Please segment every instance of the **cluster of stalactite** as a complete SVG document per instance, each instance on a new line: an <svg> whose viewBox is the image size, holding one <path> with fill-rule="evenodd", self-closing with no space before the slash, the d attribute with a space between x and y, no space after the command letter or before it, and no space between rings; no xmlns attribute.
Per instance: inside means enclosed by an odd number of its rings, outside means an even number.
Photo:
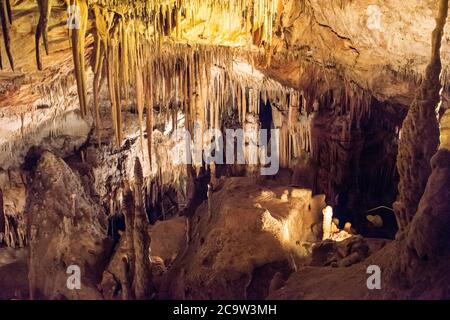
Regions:
<svg viewBox="0 0 450 320"><path fill-rule="evenodd" d="M274 127L280 129L280 163L282 167L290 167L293 159L300 157L305 153L312 156L317 147L312 139L312 129L315 116L321 109L332 105L338 114L348 114L350 118L342 135L347 136L353 125L359 127L360 122L370 111L370 95L349 81L344 81L345 85L339 94L326 101L320 99L323 83L316 80L325 70L313 64L302 62L301 77L308 80L299 83L300 92L286 87L264 77L255 79L254 75L242 71L235 62L238 57L244 57L251 62L261 59L249 51L208 45L190 45L178 40L183 40L183 26L195 23L195 16L201 8L208 8L209 12L220 11L241 15L243 29L249 31L254 44L269 44L275 22L282 12L282 2L265 0L202 1L196 0L178 1L105 1L69 0L66 4L78 6L80 13L78 20L79 26L70 30L76 81L82 116L92 114L95 121L99 144L101 140L100 91L105 83L108 89L116 144L121 146L124 136L122 110L125 106L134 105L138 112L142 142L146 136L148 144L147 149L151 165L154 140L153 134L155 109L176 127L181 114L184 118L184 125L192 133L197 122L202 131L212 128L221 129L224 119L235 112L242 126L259 115L261 102L278 110L281 116L274 120ZM47 30L48 17L53 1L39 0L40 17L36 35L38 66L42 67L40 63L39 44L42 38L46 51L48 47ZM93 72L93 106L90 111L87 96L86 58L85 39L88 33L92 33L94 38L93 54L90 62ZM161 186L168 182L161 171ZM267 58L265 53L258 52L262 58ZM93 17L92 25L88 20L88 15Z"/></svg>
<svg viewBox="0 0 450 320"><path fill-rule="evenodd" d="M180 115L184 115L184 125L192 133L196 124L201 133L208 129L222 129L227 117L236 113L239 122L243 128L261 113L260 107L268 105L277 110L274 116L274 128L280 129L280 163L282 167L290 167L292 160L302 156L305 152L313 157L315 146L312 136L312 129L316 115L322 109L330 109L338 116L345 116L347 121L342 127L341 139L346 139L353 128L359 129L363 120L369 118L372 96L354 84L346 81L344 87L332 91L333 94L321 94L321 90L312 86L303 86L301 91L283 86L277 82L265 77L239 61L239 52L223 47L173 45L164 45L158 52L146 54L146 62L144 67L140 69L149 72L152 76L142 76L153 80L147 88L145 101L150 105L157 106L159 110L176 129ZM137 107L141 119L144 102L138 103L142 94L140 87L136 86ZM147 112L147 119L153 117L153 112ZM147 130L152 123L147 121ZM314 78L317 74L307 73ZM150 144L152 137L148 135ZM153 130L148 130L149 135Z"/></svg>
<svg viewBox="0 0 450 320"><path fill-rule="evenodd" d="M353 84L344 81L344 86L338 89L329 90L322 94L318 88L308 92L308 86L306 90L298 91L291 90L290 94L286 96L288 100L281 103L288 108L279 107L279 97L276 104L286 115L284 123L288 126L282 126L280 121L280 143L281 165L287 167L291 167L291 161L300 156L305 152L312 158L318 161L319 157L320 142L313 139L313 132L314 128L322 125L316 120L320 112L322 119L327 118L334 119L337 123L336 128L339 128L340 133L334 133L334 137L340 141L350 141L352 130L359 130L363 122L371 117L370 111L373 100L372 96L366 91ZM332 163L338 160L335 156L338 152L335 150L326 150L331 158L330 161Z"/></svg>
<svg viewBox="0 0 450 320"><path fill-rule="evenodd" d="M202 9L212 13L218 11L237 15L242 20L242 24L253 40L257 38L257 44L270 44L274 22L277 16L281 16L281 2L277 0L252 0L206 1L192 0L182 1L178 0L168 1L106 1L66 0L67 4L79 8L78 25L70 29L77 84L81 110L83 115L87 115L87 87L86 82L84 42L88 28L88 15L90 11L95 17L93 32L96 41L93 67L95 75L94 84L94 105L98 105L98 89L101 84L103 66L105 65L112 105L113 118L120 117L119 107L122 98L128 99L128 82L132 81L137 92L137 105L141 106L142 98L149 98L145 94L139 95L144 90L148 90L149 80L132 68L142 69L145 58L142 46L150 46L149 51L155 51L156 45L160 48L166 36L177 39L182 38L182 25L196 24L196 16ZM42 68L40 57L39 42L42 37L46 51L48 51L47 24L52 5L51 1L39 0L40 18L36 33L36 52L38 67ZM121 142L121 123L119 118L115 124L117 135L117 142ZM113 65L119 61L125 61L123 64ZM98 112L95 119L99 120Z"/></svg>
<svg viewBox="0 0 450 320"><path fill-rule="evenodd" d="M26 242L25 229L23 221L20 221L21 217L9 215L5 213L0 219L0 244L3 243L8 247L15 248L21 248L25 246Z"/></svg>
<svg viewBox="0 0 450 320"><path fill-rule="evenodd" d="M218 46L192 45L166 43L162 45L151 36L147 36L139 31L138 22L118 19L113 14L106 20L104 14L98 14L93 71L94 69L94 111L97 127L101 125L98 98L102 80L106 78L111 102L111 111L116 138L116 142L119 146L123 139L123 125L121 109L125 105L134 104L137 108L141 130L141 136L143 136L144 114L146 114L148 153L151 160L154 107L177 127L179 113L183 114L186 128L192 133L196 123L200 124L202 131L211 128L221 129L221 120L225 114L237 111L241 123L245 122L247 114L259 115L260 100L268 101L270 97L274 97L282 103L288 103L291 90L269 80L258 82L248 75L236 72L233 49Z"/></svg>
<svg viewBox="0 0 450 320"><path fill-rule="evenodd" d="M228 14L238 16L241 20L241 24L250 35L268 43L271 41L275 21L279 20L282 12L282 1L278 0L226 0L222 1L214 0L208 0L204 1L200 0L142 0L138 1L128 0L90 0L88 5L103 7L127 17L138 18L146 23L148 27L154 30L154 35L158 37L172 34L178 38L182 37L183 25L191 25L196 23L197 14L203 10L210 16L217 12L225 12Z"/></svg>
<svg viewBox="0 0 450 320"><path fill-rule="evenodd" d="M272 37L273 26L277 16L281 15L281 0L234 0L222 1L178 0L126 1L104 0L66 0L72 15L69 28L72 45L74 64L81 110L83 115L87 115L87 91L85 65L85 37L89 27L88 17L90 13L95 16L93 32L98 40L96 47L95 71L102 70L102 54L113 59L119 49L122 55L131 54L130 58L138 60L137 55L142 38L153 39L153 44L163 42L165 36L170 36L176 39L182 38L182 24L187 25L195 24L196 15L201 9L211 13L218 11L237 15L242 21L241 23L252 37L254 42L256 36L258 45L262 44L269 45ZM41 38L47 55L49 50L48 39L48 24L53 2L52 0L37 0L40 15L35 36L37 65L39 70L43 69L40 52ZM8 27L11 22L11 12L9 0L1 1L0 18L2 25L5 47L13 69ZM119 104L117 92L113 92L115 105ZM140 80L132 78L138 87ZM114 66L108 65L108 71L112 71ZM98 77L97 77L95 81L98 88Z"/></svg>

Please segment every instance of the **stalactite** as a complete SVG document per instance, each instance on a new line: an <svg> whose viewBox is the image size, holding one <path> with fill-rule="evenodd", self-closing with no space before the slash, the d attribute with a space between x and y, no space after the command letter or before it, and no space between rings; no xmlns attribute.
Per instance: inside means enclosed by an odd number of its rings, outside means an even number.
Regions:
<svg viewBox="0 0 450 320"><path fill-rule="evenodd" d="M153 108L154 104L153 91L153 85L152 76L151 72L148 72L146 84L147 91L146 98L147 102L146 117L146 122L147 142L148 156L149 160L150 170L152 169L152 156L153 134Z"/></svg>
<svg viewBox="0 0 450 320"><path fill-rule="evenodd" d="M399 227L399 231L403 231L411 221L416 212L431 172L430 160L437 150L439 143L439 126L437 118L437 113L441 98L441 89L440 76L442 68L440 52L443 34L448 12L448 0L440 0L438 17L436 19L436 26L432 35L432 44L431 61L427 67L424 80L415 99L410 108L402 127L402 136L399 142L399 148L397 160L397 166L400 177L398 198L394 206Z"/></svg>
<svg viewBox="0 0 450 320"><path fill-rule="evenodd" d="M94 107L95 121L95 127L97 131L97 143L99 147L101 144L101 132L102 126L100 114L99 97L99 92L101 89L101 85L104 57L102 53L100 56L97 70L94 71L93 96L94 101L93 103ZM103 47L100 47L99 50L103 52Z"/></svg>
<svg viewBox="0 0 450 320"><path fill-rule="evenodd" d="M103 15L97 6L94 11L95 17L95 23L94 36L95 42L94 46L95 50L94 52L93 69L94 76L93 83L93 102L94 112L95 126L97 133L97 142L100 147L101 141L101 131L102 127L100 114L99 97L99 91L101 90L102 78L104 68L104 64L106 52L107 38L108 26L108 22L104 19L104 15Z"/></svg>
<svg viewBox="0 0 450 320"><path fill-rule="evenodd" d="M2 29L3 39L4 44L6 53L7 54L11 69L14 70L14 64L12 55L11 50L11 42L9 32L10 25L12 22L10 6L9 0L0 0L0 21ZM0 69L3 69L1 58L1 53L0 56Z"/></svg>
<svg viewBox="0 0 450 320"><path fill-rule="evenodd" d="M36 28L35 38L36 54L36 59L39 70L42 70L42 63L40 51L40 40L42 37L45 51L47 55L49 54L48 41L48 25L50 17L53 0L37 0L39 11L39 19L38 24Z"/></svg>
<svg viewBox="0 0 450 320"><path fill-rule="evenodd" d="M87 90L85 64L85 36L87 27L88 19L88 5L86 0L71 0L72 5L77 5L80 9L80 28L75 28L71 30L72 51L75 68L74 69L75 76L77 84L81 113L83 117L87 116Z"/></svg>
<svg viewBox="0 0 450 320"><path fill-rule="evenodd" d="M111 108L112 121L115 134L116 145L120 146L122 142L122 126L121 103L121 95L120 78L118 77L120 69L119 67L120 61L119 51L120 38L119 40L120 27L117 23L113 29L107 45L108 50L107 65L107 76Z"/></svg>
<svg viewBox="0 0 450 320"><path fill-rule="evenodd" d="M143 82L142 75L140 72L136 72L135 75L136 100L136 104L138 112L139 124L141 143L141 145L142 153L144 148L143 143L143 123L144 101L144 95Z"/></svg>

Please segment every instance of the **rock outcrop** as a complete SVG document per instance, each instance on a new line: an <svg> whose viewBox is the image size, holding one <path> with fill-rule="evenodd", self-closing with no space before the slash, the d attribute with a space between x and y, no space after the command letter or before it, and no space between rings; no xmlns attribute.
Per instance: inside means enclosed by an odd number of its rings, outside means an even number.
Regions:
<svg viewBox="0 0 450 320"><path fill-rule="evenodd" d="M25 212L28 220L29 258L29 275L30 295L31 299L90 299L101 298L97 286L109 255L111 244L107 237L106 216L101 208L84 189L78 175L61 159L49 152L44 152L37 165L31 188L28 193L27 204ZM80 289L74 289L66 284L71 273L67 273L71 265L79 268L81 285Z"/></svg>
<svg viewBox="0 0 450 320"><path fill-rule="evenodd" d="M188 246L175 262L162 284L160 294L161 299L165 297L180 299L226 299L263 298L267 295L272 278L276 272L281 272L285 278L296 269L296 261L303 259L310 252L312 243L321 238L321 210L325 207L324 196L312 197L310 190L282 186L270 181L256 181L250 178L229 178L221 182L215 192L211 194L213 200L209 202L212 207L208 210L208 202L203 203L190 220Z"/></svg>
<svg viewBox="0 0 450 320"><path fill-rule="evenodd" d="M268 299L447 299L450 295L450 277L448 273L448 265L450 261L449 241L450 227L448 211L450 204L450 151L442 148L433 158L431 163L432 172L419 205L419 209L405 232L405 239L392 241L362 262L351 265L347 268L317 267L307 267L301 268L287 280L284 286L268 295ZM371 276L367 272L367 268L372 265L377 265L381 271L381 290L369 290L367 286L367 279Z"/></svg>

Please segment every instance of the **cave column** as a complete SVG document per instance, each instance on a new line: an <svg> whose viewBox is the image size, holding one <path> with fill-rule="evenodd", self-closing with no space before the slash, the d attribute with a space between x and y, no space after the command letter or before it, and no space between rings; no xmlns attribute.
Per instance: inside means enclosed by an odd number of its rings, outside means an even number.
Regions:
<svg viewBox="0 0 450 320"><path fill-rule="evenodd" d="M439 143L439 126L437 116L437 111L441 98L441 89L440 76L442 68L440 53L443 34L448 12L448 0L440 0L438 16L436 20L436 26L432 35L432 47L431 60L427 68L424 80L403 124L397 160L397 167L399 172L400 180L398 189L399 193L397 200L394 204L394 208L400 232L404 230L411 221L417 210L419 202L424 192L426 184L431 173L430 159L436 153Z"/></svg>

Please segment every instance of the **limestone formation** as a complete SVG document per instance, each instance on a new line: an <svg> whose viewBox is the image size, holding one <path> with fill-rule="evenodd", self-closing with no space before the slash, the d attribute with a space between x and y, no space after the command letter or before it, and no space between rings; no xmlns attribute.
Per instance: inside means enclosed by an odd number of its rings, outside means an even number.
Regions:
<svg viewBox="0 0 450 320"><path fill-rule="evenodd" d="M330 239L331 237L332 231L332 227L333 221L332 223L333 212L331 207L329 206L327 206L323 211L323 240Z"/></svg>
<svg viewBox="0 0 450 320"><path fill-rule="evenodd" d="M178 299L449 299L449 249L450 34L448 26L448 0L337 0L0 0L0 299L96 299L117 300ZM380 268L382 289L370 290L366 282L370 271Z"/></svg>
<svg viewBox="0 0 450 320"><path fill-rule="evenodd" d="M440 0L439 5L439 11L436 20L436 26L432 35L432 46L431 61L427 67L424 80L403 124L401 138L399 144L399 153L397 159L397 165L400 177L399 188L399 196L395 206L397 220L400 230L404 230L411 221L418 208L419 202L425 189L431 171L430 162L432 156L436 153L439 143L439 126L437 118L441 100L441 88L440 79L442 68L441 55L440 53L444 29L448 14L448 0Z"/></svg>
<svg viewBox="0 0 450 320"><path fill-rule="evenodd" d="M86 192L82 186L79 176L61 159L48 152L44 152L38 163L29 195L25 212L28 218L28 225L27 238L29 242L29 282L31 299L54 299L60 297L93 299L102 297L96 287L110 252L110 246L106 233L106 222L104 213ZM67 268L72 265L79 266L81 273L81 290L71 290L66 286L67 274ZM76 212L71 210L73 203L72 194L77 194L76 201Z"/></svg>
<svg viewBox="0 0 450 320"><path fill-rule="evenodd" d="M152 290L150 252L150 242L151 240L148 231L148 220L143 199L143 175L140 161L137 157L135 161L134 201L135 207L133 233L134 265L134 270L133 285L135 298L139 300L148 299L152 297Z"/></svg>
<svg viewBox="0 0 450 320"><path fill-rule="evenodd" d="M211 211L212 215L209 220L207 203L202 204L191 219L191 240L184 254L179 257L167 274L161 288L160 296L180 299L221 299L255 297L262 297L268 294L271 280L278 270L286 277L295 270L295 260L303 258L309 254L311 244L319 240L318 235L313 232L313 225L321 223L321 212L325 205L321 196L313 197L310 191L294 188L287 189L292 196L290 202L284 202L279 198L286 188L270 181L256 185L251 178L227 178L220 190L214 193Z"/></svg>

